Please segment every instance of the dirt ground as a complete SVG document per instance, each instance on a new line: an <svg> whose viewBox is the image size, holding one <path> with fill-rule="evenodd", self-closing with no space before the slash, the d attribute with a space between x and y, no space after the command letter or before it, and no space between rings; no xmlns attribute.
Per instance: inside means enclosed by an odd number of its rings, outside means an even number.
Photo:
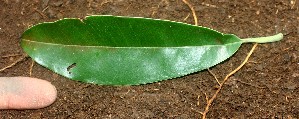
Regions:
<svg viewBox="0 0 299 119"><path fill-rule="evenodd" d="M284 39L279 42L264 44L259 44L249 61L242 69L230 78L212 105L208 114L207 118L299 118L299 21L299 1L295 0L189 0L197 13L199 25L212 28L224 33L232 33L242 38L273 35L280 32L284 33ZM207 70L191 74L183 77L151 84L138 86L101 86L73 81L56 74L35 63L31 76L50 81L58 89L58 97L55 103L46 108L34 110L0 110L0 118L114 118L172 118L181 119L202 118L200 113L205 109L205 92L210 98L217 89L217 83ZM19 44L21 34L31 25L47 21L54 21L63 18L82 18L88 15L101 15L105 14L138 17L146 17L173 20L194 24L191 9L181 0L0 0L0 68L7 66L22 56L4 57L10 55L24 53ZM229 59L211 69L220 80L243 61L253 44L243 44L237 53ZM29 76L29 71L32 60L28 58L9 69L0 72L0 76Z"/></svg>

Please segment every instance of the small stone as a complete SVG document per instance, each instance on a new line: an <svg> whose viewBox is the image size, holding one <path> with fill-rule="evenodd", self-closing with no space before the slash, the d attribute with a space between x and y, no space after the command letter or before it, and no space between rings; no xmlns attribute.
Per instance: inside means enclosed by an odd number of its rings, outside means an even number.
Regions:
<svg viewBox="0 0 299 119"><path fill-rule="evenodd" d="M292 77L299 77L299 73L294 73L293 72Z"/></svg>
<svg viewBox="0 0 299 119"><path fill-rule="evenodd" d="M63 18L63 14L62 13L58 13L57 16L57 18L62 19Z"/></svg>
<svg viewBox="0 0 299 119"><path fill-rule="evenodd" d="M53 10L49 8L47 11L47 14L49 18L56 18L56 14Z"/></svg>
<svg viewBox="0 0 299 119"><path fill-rule="evenodd" d="M59 1L52 4L56 7L61 7L63 3L63 1Z"/></svg>

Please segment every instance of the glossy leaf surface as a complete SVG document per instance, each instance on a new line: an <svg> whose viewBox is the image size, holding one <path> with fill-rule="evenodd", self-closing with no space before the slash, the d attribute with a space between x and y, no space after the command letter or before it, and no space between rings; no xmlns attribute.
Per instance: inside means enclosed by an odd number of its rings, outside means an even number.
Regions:
<svg viewBox="0 0 299 119"><path fill-rule="evenodd" d="M136 85L150 83L182 76L208 68L217 64L225 60L234 54L243 42L243 41L234 35L224 34L218 32L207 28L181 23L163 20L159 20L144 18L134 18L114 16L90 16L83 20L75 19L65 19L54 22L44 23L36 25L25 31L22 36L21 45L25 52L38 63L59 74L74 80L104 85Z"/></svg>

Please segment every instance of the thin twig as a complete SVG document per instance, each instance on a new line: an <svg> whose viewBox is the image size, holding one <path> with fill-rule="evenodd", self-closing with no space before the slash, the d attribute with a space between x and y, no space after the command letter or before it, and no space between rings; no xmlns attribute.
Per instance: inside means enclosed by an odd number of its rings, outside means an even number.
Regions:
<svg viewBox="0 0 299 119"><path fill-rule="evenodd" d="M207 69L210 74L212 75L219 85L220 85L220 83L216 75L208 68L209 69Z"/></svg>
<svg viewBox="0 0 299 119"><path fill-rule="evenodd" d="M216 98L218 94L221 90L226 81L228 80L230 76L231 76L241 69L247 62L250 57L257 46L258 44L256 43L252 48L248 54L245 59L242 63L241 65L240 65L234 70L227 75L222 82L217 90L214 94L211 99L210 98L209 100L207 96L205 97L208 99L207 103L206 107L205 108L204 112L200 113L202 114L202 119L206 119L206 115L208 112L211 105Z"/></svg>
<svg viewBox="0 0 299 119"><path fill-rule="evenodd" d="M181 0L186 4L187 4L190 9L191 9L194 19L195 25L197 26L198 25L198 21L194 7L186 0Z"/></svg>
<svg viewBox="0 0 299 119"><path fill-rule="evenodd" d="M203 2L201 4L208 7L217 8L217 6L212 4L208 4Z"/></svg>
<svg viewBox="0 0 299 119"><path fill-rule="evenodd" d="M42 12L37 9L34 9L36 12L40 14L43 18L44 19L48 19L48 17Z"/></svg>
<svg viewBox="0 0 299 119"><path fill-rule="evenodd" d="M199 94L197 98L198 102L197 100L197 105L200 106L200 98L201 96Z"/></svg>
<svg viewBox="0 0 299 119"><path fill-rule="evenodd" d="M22 61L29 56L27 55L23 55L22 57L17 60L13 63L1 69L0 68L0 72L1 72L16 65L18 63Z"/></svg>
<svg viewBox="0 0 299 119"><path fill-rule="evenodd" d="M189 12L188 14L184 19L183 21L185 21L189 18L190 14Z"/></svg>
<svg viewBox="0 0 299 119"><path fill-rule="evenodd" d="M30 66L29 75L31 78L32 74L33 67L35 63L35 61L33 59Z"/></svg>
<svg viewBox="0 0 299 119"><path fill-rule="evenodd" d="M1 56L3 58L13 57L23 55L21 54L9 54L11 55Z"/></svg>

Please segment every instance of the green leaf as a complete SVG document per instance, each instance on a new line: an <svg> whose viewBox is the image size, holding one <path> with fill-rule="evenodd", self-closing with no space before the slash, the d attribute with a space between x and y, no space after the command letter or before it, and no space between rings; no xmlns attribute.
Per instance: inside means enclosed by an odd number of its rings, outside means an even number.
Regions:
<svg viewBox="0 0 299 119"><path fill-rule="evenodd" d="M241 39L234 35L230 34L224 34L208 28L170 21L145 18L135 18L116 16L89 16L82 20L76 19L65 19L54 22L42 23L34 26L25 31L22 36L21 45L25 52L38 63L61 75L74 80L104 85L136 85L150 83L182 76L209 68L225 60L234 54L243 42L270 42L282 39L282 33L275 36L253 39Z"/></svg>

